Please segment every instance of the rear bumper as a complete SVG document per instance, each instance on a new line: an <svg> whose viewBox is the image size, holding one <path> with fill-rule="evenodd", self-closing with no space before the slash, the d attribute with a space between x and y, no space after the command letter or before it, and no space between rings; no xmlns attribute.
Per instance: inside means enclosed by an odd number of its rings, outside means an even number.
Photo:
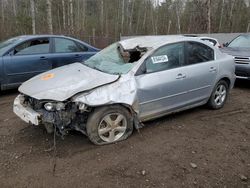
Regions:
<svg viewBox="0 0 250 188"><path fill-rule="evenodd" d="M31 108L23 105L23 97L22 95L18 95L14 101L13 112L20 118L27 123L35 125L39 125L40 119L40 114L35 111Z"/></svg>
<svg viewBox="0 0 250 188"><path fill-rule="evenodd" d="M235 66L235 70L236 78L243 79L250 79L250 64L236 64Z"/></svg>

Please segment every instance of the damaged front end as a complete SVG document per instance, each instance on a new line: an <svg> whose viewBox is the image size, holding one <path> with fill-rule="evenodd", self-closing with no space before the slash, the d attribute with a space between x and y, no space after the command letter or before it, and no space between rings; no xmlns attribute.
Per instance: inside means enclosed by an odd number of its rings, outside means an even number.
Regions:
<svg viewBox="0 0 250 188"><path fill-rule="evenodd" d="M44 125L48 133L52 133L55 129L59 135L65 135L71 130L76 130L86 134L85 127L89 111L85 105L80 103L76 103L69 100L62 102L42 100L38 100L34 98L24 95L20 94L15 100L14 107L14 112L22 119L28 123L36 125Z"/></svg>

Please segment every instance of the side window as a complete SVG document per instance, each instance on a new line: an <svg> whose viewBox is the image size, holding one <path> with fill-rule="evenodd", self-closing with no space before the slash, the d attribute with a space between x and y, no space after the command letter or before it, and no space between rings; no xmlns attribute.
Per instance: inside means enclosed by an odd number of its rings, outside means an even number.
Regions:
<svg viewBox="0 0 250 188"><path fill-rule="evenodd" d="M25 55L40 54L49 53L49 39L47 38L44 38L40 39L34 39L23 43L14 48L14 55Z"/></svg>
<svg viewBox="0 0 250 188"><path fill-rule="evenodd" d="M203 41L207 41L208 42L214 46L215 46L217 42L215 40L209 39L202 39Z"/></svg>
<svg viewBox="0 0 250 188"><path fill-rule="evenodd" d="M175 44L171 44L160 48L152 55L145 61L146 65L146 72L149 73L166 70L178 67L183 65L184 59L184 43L177 43Z"/></svg>
<svg viewBox="0 0 250 188"><path fill-rule="evenodd" d="M78 45L73 41L68 39L60 38L55 38L55 52L58 53L64 53L81 52L89 50L84 46L80 45Z"/></svg>
<svg viewBox="0 0 250 188"><path fill-rule="evenodd" d="M211 48L203 44L196 42L187 42L186 49L185 49L187 57L186 61L186 65L194 64L199 63L205 62L209 61L214 60L214 50Z"/></svg>

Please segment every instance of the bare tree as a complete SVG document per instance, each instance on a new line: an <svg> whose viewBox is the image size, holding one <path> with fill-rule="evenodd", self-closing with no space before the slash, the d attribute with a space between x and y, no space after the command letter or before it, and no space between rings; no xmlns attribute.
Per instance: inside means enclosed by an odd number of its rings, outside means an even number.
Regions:
<svg viewBox="0 0 250 188"><path fill-rule="evenodd" d="M104 4L103 0L101 0L100 4L101 8L100 7L101 11L100 19L101 27L101 33L103 36L104 28Z"/></svg>
<svg viewBox="0 0 250 188"><path fill-rule="evenodd" d="M232 28L233 24L233 18L232 20L233 16L233 11L235 4L235 0L231 0L231 5L230 9L229 22L230 32L232 32L233 26Z"/></svg>
<svg viewBox="0 0 250 188"><path fill-rule="evenodd" d="M129 33L133 32L132 31L132 27L133 15L134 11L135 1L132 1L132 5L131 10L130 17L129 21L130 19L129 24Z"/></svg>
<svg viewBox="0 0 250 188"><path fill-rule="evenodd" d="M15 19L17 15L16 4L15 0L12 0L13 8L13 12Z"/></svg>
<svg viewBox="0 0 250 188"><path fill-rule="evenodd" d="M70 10L70 25L71 33L74 33L74 23L73 10L73 1L71 0L69 0Z"/></svg>
<svg viewBox="0 0 250 188"><path fill-rule="evenodd" d="M147 1L144 1L144 10L143 23L142 28L145 29L146 22L147 16L146 18L147 14L147 10L146 12L147 8Z"/></svg>
<svg viewBox="0 0 250 188"><path fill-rule="evenodd" d="M1 11L2 15L1 13L2 21L3 26L5 22L5 17L4 4L3 0L1 0Z"/></svg>
<svg viewBox="0 0 250 188"><path fill-rule="evenodd" d="M223 16L224 12L224 8L225 0L222 0L221 13L220 18L219 27L218 31L221 32L222 24Z"/></svg>
<svg viewBox="0 0 250 188"><path fill-rule="evenodd" d="M30 0L31 13L32 25L32 33L35 34L36 34L36 28L35 13L35 4L34 0Z"/></svg>
<svg viewBox="0 0 250 188"><path fill-rule="evenodd" d="M177 23L177 33L180 34L181 32L180 18L180 11L179 2L179 1L175 3L177 3L175 7L176 9Z"/></svg>
<svg viewBox="0 0 250 188"><path fill-rule="evenodd" d="M62 0L62 13L63 17L62 15L63 21L63 29L67 28L66 27L66 22L65 9L65 0Z"/></svg>
<svg viewBox="0 0 250 188"><path fill-rule="evenodd" d="M170 20L169 19L168 25L168 29L167 34L170 34L171 25L172 21Z"/></svg>
<svg viewBox="0 0 250 188"><path fill-rule="evenodd" d="M85 30L85 25L86 15L85 11L86 13L86 8L87 4L86 6L86 0L82 0L82 8L83 6L82 13L82 17L81 21L82 25L81 23L81 28L84 28Z"/></svg>
<svg viewBox="0 0 250 188"><path fill-rule="evenodd" d="M211 0L207 0L207 32L210 33L211 33Z"/></svg>
<svg viewBox="0 0 250 188"><path fill-rule="evenodd" d="M122 0L122 10L121 23L121 33L123 33L124 23L125 14L124 16L125 7L125 0Z"/></svg>
<svg viewBox="0 0 250 188"><path fill-rule="evenodd" d="M52 7L51 0L46 0L47 8L47 19L48 29L48 33L53 34L52 18Z"/></svg>

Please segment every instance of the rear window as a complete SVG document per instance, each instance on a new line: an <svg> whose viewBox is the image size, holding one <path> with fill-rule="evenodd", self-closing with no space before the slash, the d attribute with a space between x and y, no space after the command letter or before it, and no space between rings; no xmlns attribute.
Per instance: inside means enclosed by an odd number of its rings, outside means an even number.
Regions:
<svg viewBox="0 0 250 188"><path fill-rule="evenodd" d="M214 60L214 50L208 46L201 43L195 42L187 42L186 48L187 58L186 63L187 65L199 63L210 61Z"/></svg>

